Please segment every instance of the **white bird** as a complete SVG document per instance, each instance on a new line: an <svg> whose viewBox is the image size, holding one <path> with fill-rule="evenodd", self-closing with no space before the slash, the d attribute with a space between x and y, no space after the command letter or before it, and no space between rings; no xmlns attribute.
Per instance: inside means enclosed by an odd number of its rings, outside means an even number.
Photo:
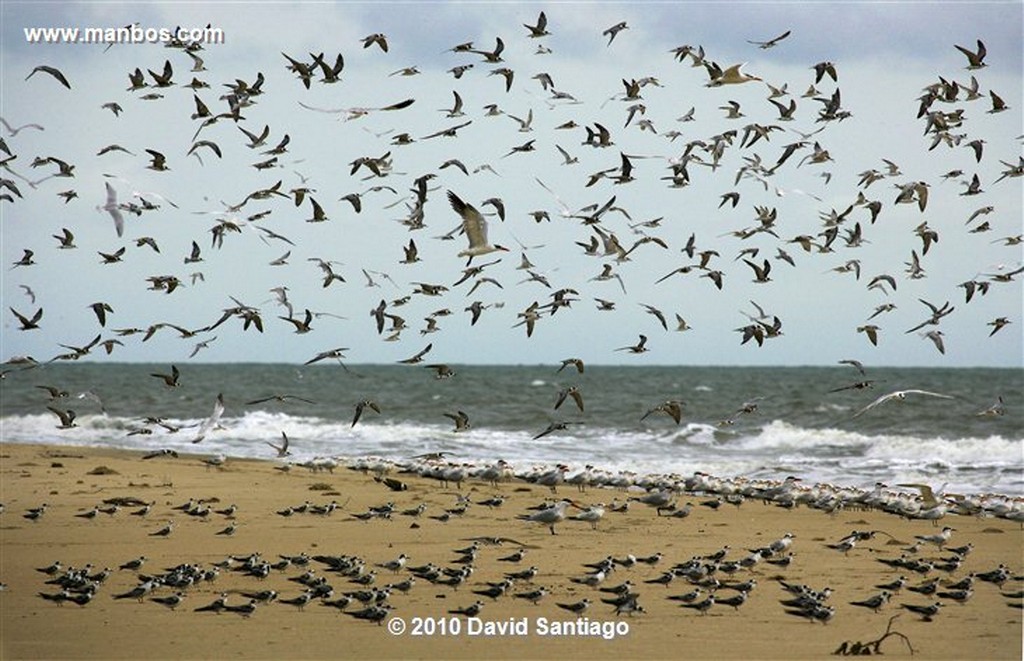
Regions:
<svg viewBox="0 0 1024 661"><path fill-rule="evenodd" d="M487 233L488 227L487 221L476 208L460 199L456 194L449 190L448 199L453 209L462 219L462 227L469 241L469 248L458 253L459 257L465 256L469 258L467 263L471 262L473 257L479 256L499 251L508 251L508 249L500 245L491 245L488 241Z"/></svg>
<svg viewBox="0 0 1024 661"><path fill-rule="evenodd" d="M593 505L580 513L571 517L572 520L586 521L591 524L592 528L596 530L598 523L604 515L606 510L603 503L598 503L600 504Z"/></svg>
<svg viewBox="0 0 1024 661"><path fill-rule="evenodd" d="M207 433L217 425L224 411L224 402L222 394L218 394L212 413L201 425L195 438L192 439L191 443L199 443L204 439Z"/></svg>
<svg viewBox="0 0 1024 661"><path fill-rule="evenodd" d="M852 418L856 418L877 406L893 399L904 400L908 394L917 394L946 399L956 399L952 396L923 390L915 389L896 391L879 397L853 415Z"/></svg>
<svg viewBox="0 0 1024 661"><path fill-rule="evenodd" d="M563 500L553 506L536 512L531 514L524 514L517 517L521 520L545 524L548 525L552 535L556 534L554 528L555 524L563 521L566 517L566 509L571 506L581 509L579 505L570 500Z"/></svg>
<svg viewBox="0 0 1024 661"><path fill-rule="evenodd" d="M745 63L741 63L729 67L716 76L717 71L711 72L712 80L705 86L712 87L716 87L729 84L740 84L753 81L761 81L762 79L756 76L745 74L741 70Z"/></svg>
<svg viewBox="0 0 1024 661"><path fill-rule="evenodd" d="M106 211L110 214L114 221L116 231L119 238L123 235L124 227L124 217L120 210L116 192L109 182L105 182L106 192L106 200L104 205L98 206L96 210Z"/></svg>
<svg viewBox="0 0 1024 661"><path fill-rule="evenodd" d="M939 549L941 551L943 547L949 540L951 534L955 529L946 525L940 533L932 535L918 535L914 537L919 541L936 545Z"/></svg>

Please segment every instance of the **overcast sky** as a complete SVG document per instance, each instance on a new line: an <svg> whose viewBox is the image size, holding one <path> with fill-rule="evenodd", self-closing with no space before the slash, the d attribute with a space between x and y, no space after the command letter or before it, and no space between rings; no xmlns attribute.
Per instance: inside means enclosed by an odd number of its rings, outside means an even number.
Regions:
<svg viewBox="0 0 1024 661"><path fill-rule="evenodd" d="M350 363L394 363L434 344L427 361L458 363L550 363L574 355L596 364L831 364L848 357L873 365L1022 366L1022 274L1005 283L992 279L1021 267L1023 249L1004 240L1022 234L1022 177L998 178L1019 161L1022 142L1022 3L580 3L152 4L3 2L0 115L13 127L40 124L3 137L15 158L3 174L23 195L1 203L4 305L2 359L28 354L42 361L123 329L171 323L192 332L215 323L235 299L260 310L265 332L243 329L239 317L185 339L171 328L123 337L109 357L98 346L86 360L186 362L197 342L210 341L191 361L304 362L320 352L342 346ZM187 53L156 44L84 45L26 43L25 27L121 27L222 27L227 41L197 50L206 70L194 72ZM501 283L460 283L467 239L439 240L460 224L445 195L448 189L489 215L488 197L504 200L506 219L490 215L490 240L511 250L474 259L474 266L500 259L480 274ZM238 123L224 118L198 132L223 152L187 156L198 127L191 78L210 84L194 93L215 113L226 112L228 86L261 75L266 81ZM963 114L938 146L917 113L924 88L943 79L968 87L974 75L981 98L934 102L929 110ZM882 204L876 223L862 204L845 216L830 252L804 251L792 238L823 233L829 212L844 212L861 194ZM687 44L724 69L737 63L765 81L708 88L709 70L671 52ZM123 238L102 209L107 181L125 204L137 192L160 208L127 217ZM302 62L345 57L340 83L326 84L318 71L307 91L282 53ZM575 290L572 306L541 317L529 339L517 315L562 287ZM842 121L816 121L826 104L804 95L824 61L833 62L839 79L817 82L819 99L841 90ZM753 302L782 321L782 336L740 344ZM328 219L314 224L311 202L275 197L225 209L280 181L282 192L307 186ZM661 240L641 245L625 259L583 253L597 227L627 249L646 235ZM724 273L721 292L699 268L655 282L675 269L699 263L681 251L693 233L698 251L717 251L707 267ZM414 179L431 173L422 230L404 226ZM172 86L127 91L132 70L161 72L167 59L173 67ZM770 169L790 143L807 142L763 182L736 172L757 156ZM389 343L370 314L382 299L408 326ZM562 213L612 198L617 206L592 227ZM299 334L269 290L284 286L297 318L316 312L309 333ZM620 153L632 155L634 181L617 184L608 176L587 187L593 173L620 167ZM897 184L928 183L928 205L896 204ZM355 118L305 109L378 108L409 99L412 106ZM499 36L506 45L499 64L451 48L466 41L491 52ZM777 210L773 230L741 239L733 234L758 225L756 206ZM664 179L691 143L688 186L672 187ZM353 160L389 154L391 169L376 177L366 168L350 173ZM739 251L756 248L755 264L771 261L770 282L758 283ZM938 324L905 333L932 315L919 299L956 308ZM797 102L793 121L781 121L766 84L787 90L780 103ZM595 122L609 128L614 145L603 149L583 144ZM987 48L984 67L973 71L955 43L974 51L980 38ZM149 290L149 276L179 277L184 285L170 294ZM323 273L310 258L329 259L345 281L323 286ZM745 126L776 126L767 139L743 147ZM900 173L860 186L862 172L888 170L883 158L898 164ZM291 139L272 169L254 168L282 138ZM59 171L54 161L31 168L39 156L74 164L74 177L43 178ZM242 228L214 248L210 230L224 221ZM624 81L654 77L635 100L623 100ZM737 132L712 169L711 143L728 130ZM25 79L37 64L58 67L72 84L70 91L44 71ZM550 35L532 39L523 24L534 24L544 9ZM11 308L28 317L42 307L39 329L23 331ZM445 285L450 290L436 298L413 293L414 283ZM896 292L866 287L880 273L895 277ZM271 129L265 145L252 150L240 128L257 133ZM569 99L554 99L535 76L543 71ZM517 268L524 252L551 289ZM148 148L165 154L168 171L149 170ZM427 316L445 307L453 314L437 318L438 332L423 334ZM387 35L388 53L360 41L374 32ZM401 265L408 240L415 239L421 262ZM991 285L965 304L964 281ZM111 305L103 328L89 306L97 301ZM922 222L940 237L923 256ZM641 333L648 337L646 354L615 350L636 343ZM62 227L74 233L76 249L58 249ZM912 251L919 256L924 278L907 277ZM466 309L474 300L487 306L474 327ZM122 262L102 265L99 254L123 248ZM455 91L462 96L464 117L448 117ZM945 356L921 332L942 331ZM471 120L455 137L424 137ZM622 20L629 26L610 43L604 31ZM849 247L845 237L859 222L864 241ZM878 325L877 348L857 327ZM862 275L832 271L856 259ZM990 338L992 321L1002 316L1012 322ZM594 279L609 264L622 281ZM729 119L722 108L735 101L743 117ZM595 297L616 302L614 311L598 311ZM495 69L514 70L510 92ZM668 331L642 305L664 311ZM1010 107L993 114L992 90ZM203 261L185 264L195 240ZM361 213L341 197L361 193ZM831 160L813 163L815 141ZM720 206L722 195L735 191L739 204ZM791 32L766 50L748 41L766 41ZM975 173L982 192L964 196ZM100 106L110 101L124 108L118 117ZM967 142L984 140L980 162ZM534 222L531 211L548 211L551 221ZM795 268L777 257L779 247L794 258ZM28 249L35 264L14 267ZM154 237L160 253L135 242ZM111 143L130 151L96 154ZM557 144L579 161L565 165ZM677 313L693 329L677 333ZM442 163L461 160L470 175ZM472 64L459 80L448 70ZM631 105L645 107L626 125ZM533 112L528 132L516 122ZM896 308L867 320L884 303ZM532 139L534 150L509 153ZM393 145L401 132L415 141ZM259 227L290 239L271 239ZM693 121L678 121L693 107Z"/></svg>

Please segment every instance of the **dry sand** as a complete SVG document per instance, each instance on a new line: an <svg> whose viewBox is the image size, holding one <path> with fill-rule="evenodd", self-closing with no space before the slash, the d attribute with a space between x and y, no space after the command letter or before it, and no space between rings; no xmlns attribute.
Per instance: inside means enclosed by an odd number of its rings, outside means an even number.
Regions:
<svg viewBox="0 0 1024 661"><path fill-rule="evenodd" d="M627 514L608 513L597 530L578 522L564 522L554 537L546 529L515 518L552 494L546 489L522 483L462 485L475 502L497 493L508 499L499 509L473 505L465 515L443 523L427 517L455 504L456 493L430 480L403 477L410 489L394 493L362 473L340 469L333 474L275 470L273 462L232 461L222 470L206 468L195 456L142 461L138 454L100 449L2 444L0 480L4 510L0 517L0 654L4 658L486 658L824 658L845 642L877 639L895 614L894 630L906 635L918 658L1021 659L1022 648L1021 602L1001 595L1022 590L1024 583L1012 580L1000 587L979 581L967 604L948 603L932 623L898 607L900 603L928 604L935 600L902 590L879 614L847 603L879 592L873 586L899 576L876 559L898 556L915 535L936 533L932 524L869 511L846 511L833 516L806 509L789 511L755 502L713 510L698 505L688 519L659 518L654 511L635 502ZM226 591L231 605L245 602L239 591L274 589L285 599L301 594L297 567L274 572L263 582L225 569L216 581L188 588L185 602L173 611L149 600L112 599L136 585L137 571L116 570L87 606L59 605L37 595L58 592L37 569L59 560L65 566L114 567L143 554L149 559L140 572L153 573L186 562L210 567L230 555L260 554L273 562L282 554L357 555L372 565L407 553L411 564L447 564L476 536L508 537L529 546L525 560L517 565L496 560L519 547L515 542L481 547L470 581L456 590L419 581L408 594L394 595L392 618L402 618L408 627L403 636L313 602L303 609L280 603L262 604L250 619L231 613L193 612ZM664 598L692 589L682 578L667 586L643 584L669 566L729 545L734 559L787 533L794 533L794 562L786 569L763 565L731 576L736 582L756 577L758 585L741 608L715 606L706 616ZM956 579L1005 564L1019 577L1024 563L1021 526L1007 521L949 516L944 522L956 527L950 545L973 543L974 549L958 572L941 577ZM636 582L645 613L617 617L595 589L568 580L585 572L580 563L663 552L660 565L616 569L605 583ZM775 578L820 589L830 585L836 615L827 625L788 615L778 601L787 597ZM591 622L628 624L628 632L614 638L540 635L541 623L576 619L556 606L586 597L595 602L586 614ZM458 635L442 635L439 618L478 599L486 602L479 619L490 622L526 621L527 635L469 635L469 622L460 617ZM505 595L495 601L471 592L531 564L540 568L536 580L515 585L513 594L545 585L552 593L537 605ZM237 504L237 531L232 537L215 534L229 523L219 514L204 520L171 509L191 498L209 500L215 509ZM130 508L89 519L74 516L116 496L156 503L147 517L130 516ZM427 503L426 515L361 522L351 515L388 501L403 509ZM307 500L321 505L335 500L342 506L329 516L297 515L285 518L274 512ZM884 531L853 549L847 556L825 547L855 529ZM315 561L309 565L328 578L337 594L359 588ZM626 497L625 493L596 490L571 495L586 504ZM909 657L908 644L894 635L881 645L887 657ZM432 622L435 635L410 635L417 617ZM45 502L50 506L37 523L23 518L24 511ZM408 577L379 568L378 585ZM150 536L169 520L176 524L168 538ZM938 557L937 548L927 547L919 556ZM910 586L927 577L908 575ZM153 594L164 597L173 591L164 587ZM101 465L114 472L93 474Z"/></svg>

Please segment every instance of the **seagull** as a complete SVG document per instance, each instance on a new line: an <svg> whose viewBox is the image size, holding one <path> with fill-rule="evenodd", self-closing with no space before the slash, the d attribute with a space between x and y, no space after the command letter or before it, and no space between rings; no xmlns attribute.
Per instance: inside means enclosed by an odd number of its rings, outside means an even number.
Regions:
<svg viewBox="0 0 1024 661"><path fill-rule="evenodd" d="M873 408L890 400L905 400L908 394L917 394L946 399L956 399L952 396L918 389L908 389L895 391L881 396L857 412L852 418L857 418Z"/></svg>
<svg viewBox="0 0 1024 661"><path fill-rule="evenodd" d="M475 207L466 203L450 190L447 193L450 204L453 209L462 219L462 227L469 241L469 247L458 253L459 258L465 256L469 258L467 264L471 263L473 257L479 256L499 251L508 251L508 249L500 245L492 245L488 242L487 233L487 221Z"/></svg>

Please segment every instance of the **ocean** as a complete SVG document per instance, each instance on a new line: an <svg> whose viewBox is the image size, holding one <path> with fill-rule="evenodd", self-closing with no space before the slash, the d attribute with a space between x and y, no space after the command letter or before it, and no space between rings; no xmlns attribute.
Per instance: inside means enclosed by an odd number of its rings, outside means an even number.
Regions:
<svg viewBox="0 0 1024 661"><path fill-rule="evenodd" d="M325 456L348 458L376 456L400 460L423 452L450 452L452 461L486 464L503 458L519 469L565 462L575 471L589 464L605 470L689 475L698 470L729 477L780 478L795 474L805 481L869 488L875 484L926 483L951 493L1024 494L1024 371L1017 369L869 368L865 377L852 367L640 367L588 365L582 374L553 365L509 366L452 366L457 375L442 380L421 365L378 365L190 364L182 365L179 386L173 389L151 374L171 372L168 364L54 363L34 369L8 372L0 382L0 435L3 443L40 443L147 450L167 448L181 452L273 459L277 453L265 442L280 443L282 431L289 436L294 463ZM218 426L195 445L196 426L211 415L218 392L223 394L225 409ZM953 396L949 400L920 394L884 402L855 417L858 412L881 395L910 388ZM666 400L684 401L681 423L662 413L643 414ZM75 410L77 427L58 430L59 420L46 406ZM585 411L578 410L571 396L555 411L559 391L575 384L581 392ZM446 413L466 412L471 428L458 434ZM366 398L378 404L380 414L366 407L358 424L352 424L356 404ZM979 415L1003 397L1004 415ZM534 440L552 422L568 422L567 427ZM870 389L831 390L866 380L874 381ZM41 386L52 386L68 393L54 401ZM144 421L146 417L160 418L176 431ZM245 403L277 395L292 397L255 404Z"/></svg>

